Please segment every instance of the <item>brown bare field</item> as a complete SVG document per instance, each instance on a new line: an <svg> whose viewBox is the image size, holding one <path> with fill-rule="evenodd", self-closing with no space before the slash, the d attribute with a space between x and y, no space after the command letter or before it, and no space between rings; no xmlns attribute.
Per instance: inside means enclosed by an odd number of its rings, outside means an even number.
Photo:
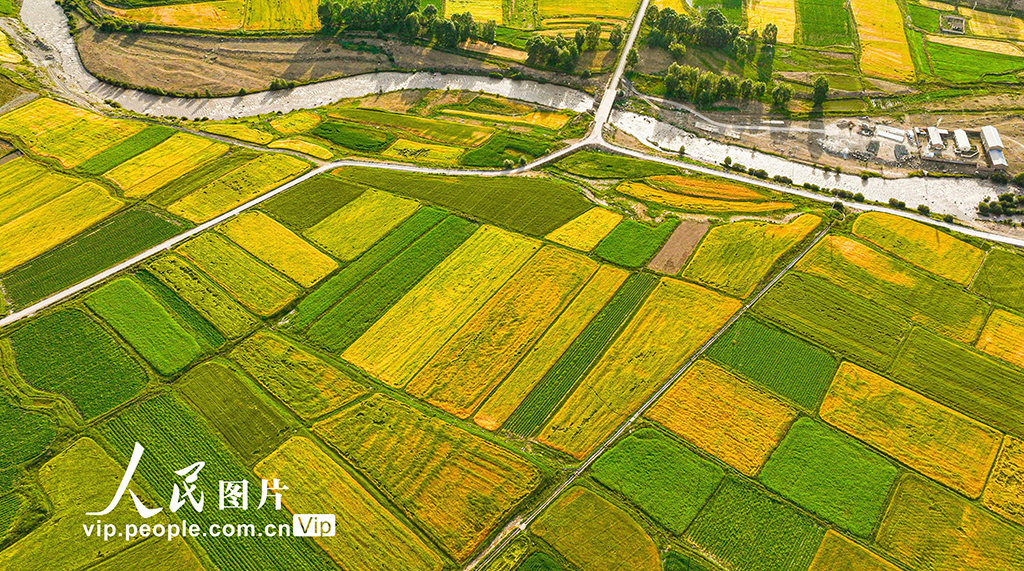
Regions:
<svg viewBox="0 0 1024 571"><path fill-rule="evenodd" d="M822 420L883 451L925 475L971 497L977 497L981 492L990 469L996 457L1002 437L1001 433L861 367L844 362L838 371L820 409Z"/></svg>
<svg viewBox="0 0 1024 571"><path fill-rule="evenodd" d="M709 224L703 221L682 220L658 254L649 262L647 267L655 271L672 275L678 274L691 254L708 230Z"/></svg>
<svg viewBox="0 0 1024 571"><path fill-rule="evenodd" d="M645 415L710 454L720 459L748 476L755 476L797 416L797 411L783 401L760 390L726 370L708 361L701 360L694 364Z"/></svg>
<svg viewBox="0 0 1024 571"><path fill-rule="evenodd" d="M982 501L985 506L1019 524L1024 525L1024 441L1007 434L1004 440L1003 445L983 494Z"/></svg>
<svg viewBox="0 0 1024 571"><path fill-rule="evenodd" d="M901 571L896 566L842 535L832 530L828 530L808 571Z"/></svg>
<svg viewBox="0 0 1024 571"><path fill-rule="evenodd" d="M1024 318L1000 309L995 309L981 333L977 346L979 350L1018 366L1024 368Z"/></svg>

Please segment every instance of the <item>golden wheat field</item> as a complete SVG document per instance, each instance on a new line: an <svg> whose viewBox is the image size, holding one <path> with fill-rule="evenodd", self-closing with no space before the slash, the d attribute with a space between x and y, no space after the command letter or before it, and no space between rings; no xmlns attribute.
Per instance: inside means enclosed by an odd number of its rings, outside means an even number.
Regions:
<svg viewBox="0 0 1024 571"><path fill-rule="evenodd" d="M622 219L620 214L596 206L548 234L546 238L551 241L580 251L587 252L591 251L607 234L611 232Z"/></svg>
<svg viewBox="0 0 1024 571"><path fill-rule="evenodd" d="M993 39L980 38L957 36L951 36L939 34L931 34L927 36L928 42L984 52L1004 55L1016 57L1024 57L1024 49L1014 43Z"/></svg>
<svg viewBox="0 0 1024 571"><path fill-rule="evenodd" d="M186 133L177 133L165 141L146 151L124 162L105 173L104 177L125 191L125 196L130 198L145 197L172 180L227 152L229 145Z"/></svg>
<svg viewBox="0 0 1024 571"><path fill-rule="evenodd" d="M304 232L304 236L342 261L351 261L364 252L392 229L412 215L419 207L419 203L386 192L370 189L365 191L356 198L311 228Z"/></svg>
<svg viewBox="0 0 1024 571"><path fill-rule="evenodd" d="M224 32L241 30L246 10L246 0L217 0L209 2L201 2L190 4L177 4L124 9L97 3L104 11L127 20L150 25L191 30Z"/></svg>
<svg viewBox="0 0 1024 571"><path fill-rule="evenodd" d="M998 513L1019 524L1024 525L1024 441L1008 434L1004 440L1002 447L982 497L983 504Z"/></svg>
<svg viewBox="0 0 1024 571"><path fill-rule="evenodd" d="M982 331L977 344L979 350L1018 366L1024 368L1024 318L1000 309L995 309Z"/></svg>
<svg viewBox="0 0 1024 571"><path fill-rule="evenodd" d="M828 530L825 535L812 563L808 571L902 571L898 568L881 557L833 530Z"/></svg>
<svg viewBox="0 0 1024 571"><path fill-rule="evenodd" d="M274 119L269 123L273 128L280 133L286 135L292 135L305 132L311 130L320 124L322 120L320 114L308 111L297 111Z"/></svg>
<svg viewBox="0 0 1024 571"><path fill-rule="evenodd" d="M322 160L330 160L334 156L332 152L324 147L311 142L300 139L294 138L292 139L284 139L275 141L268 144L268 147L272 149L283 149L296 151Z"/></svg>
<svg viewBox="0 0 1024 571"><path fill-rule="evenodd" d="M722 200L682 194L664 190L638 182L628 182L617 187L618 191L641 200L658 203L667 206L690 212L717 214L729 213L748 214L765 213L786 210L793 208L793 203L777 201L768 201L760 202L752 201Z"/></svg>
<svg viewBox="0 0 1024 571"><path fill-rule="evenodd" d="M251 254L305 288L311 287L335 270L339 266L332 259L304 241L278 222L259 212L246 212L221 225L218 230Z"/></svg>
<svg viewBox="0 0 1024 571"><path fill-rule="evenodd" d="M857 27L861 50L859 62L862 72L868 76L897 81L910 82L915 78L914 66L904 27L902 12L895 0L850 0L850 5Z"/></svg>
<svg viewBox="0 0 1024 571"><path fill-rule="evenodd" d="M968 18L968 30L974 35L1021 41L1024 41L1024 21L1019 18L1007 15L990 13L961 6L958 10L960 14Z"/></svg>
<svg viewBox="0 0 1024 571"><path fill-rule="evenodd" d="M796 0L749 0L746 6L747 22L747 29L761 30L769 23L774 23L778 28L777 42L782 43L794 43L796 23Z"/></svg>

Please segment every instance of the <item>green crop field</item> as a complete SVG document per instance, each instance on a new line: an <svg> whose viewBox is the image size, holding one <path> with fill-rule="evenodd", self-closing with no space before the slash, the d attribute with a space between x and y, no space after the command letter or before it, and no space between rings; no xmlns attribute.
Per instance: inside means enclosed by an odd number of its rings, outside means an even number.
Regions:
<svg viewBox="0 0 1024 571"><path fill-rule="evenodd" d="M203 352L198 343L179 323L172 318L171 314L136 282L128 278L121 278L104 286L86 298L86 304L132 346L147 361L162 375L168 376L178 372L197 358Z"/></svg>
<svg viewBox="0 0 1024 571"><path fill-rule="evenodd" d="M383 190L408 196L465 214L472 218L504 227L533 236L544 236L591 208L592 204L570 184L555 179L538 177L522 178L507 177L493 178L463 176L451 177L394 172L363 168L348 168L336 173L344 178Z"/></svg>
<svg viewBox="0 0 1024 571"><path fill-rule="evenodd" d="M731 478L726 480L709 502L704 507L685 535L686 539L731 569L742 569L746 571L803 571L807 569L824 535L824 529L811 518L771 497L749 484Z"/></svg>
<svg viewBox="0 0 1024 571"><path fill-rule="evenodd" d="M529 555L515 571L564 571L559 563L550 556L542 552L535 552Z"/></svg>
<svg viewBox="0 0 1024 571"><path fill-rule="evenodd" d="M86 419L105 413L134 396L147 380L142 368L117 341L80 310L64 309L36 319L14 332L11 337L18 368L27 382L38 389L59 393L69 398Z"/></svg>
<svg viewBox="0 0 1024 571"><path fill-rule="evenodd" d="M101 431L121 456L120 461L126 463L136 442L142 443L146 450L135 476L144 480L157 497L167 499L172 497L172 487L178 480L168 475L201 459L206 462L199 480L205 482L250 480L249 493L253 494L252 474L209 429L205 420L173 394L165 394L149 400L124 411L105 425ZM232 542L202 534L193 540L206 554L217 568L227 571L258 571L266 569L315 570L330 568L330 559L310 543L295 541L266 541L256 537L235 537ZM205 510L196 513L188 502L177 514L205 529L211 524L254 524L259 531L269 524L292 524L289 512L273 510L273 499L261 510L254 509L258 498L249 497L249 510L218 510L211 491L207 493Z"/></svg>
<svg viewBox="0 0 1024 571"><path fill-rule="evenodd" d="M850 437L804 416L797 421L762 469L759 478L767 486L820 516L859 536L868 537L877 523L886 504L889 492L896 478L897 468Z"/></svg>
<svg viewBox="0 0 1024 571"><path fill-rule="evenodd" d="M519 134L504 132L492 137L481 146L466 153L462 158L461 163L466 166L473 167L501 167L505 165L504 161L509 160L516 162L521 158L531 160L548 152L552 144L550 140Z"/></svg>
<svg viewBox="0 0 1024 571"><path fill-rule="evenodd" d="M211 425L236 452L246 465L252 465L274 450L291 435L290 427L283 417L258 394L256 389L225 361L209 361L194 368L175 383L179 392L209 421Z"/></svg>
<svg viewBox="0 0 1024 571"><path fill-rule="evenodd" d="M631 275L595 318L591 321L503 424L502 429L521 435L532 435L536 433L578 382L582 380L613 341L621 329L637 311L657 284L658 280L653 274L640 273Z"/></svg>
<svg viewBox="0 0 1024 571"><path fill-rule="evenodd" d="M1024 311L1024 256L1020 256L1003 249L995 248L987 256L971 286L972 290L998 303L1019 311Z"/></svg>
<svg viewBox="0 0 1024 571"><path fill-rule="evenodd" d="M225 343L226 339L211 323L150 272L143 270L133 275L144 286L148 293L160 302L174 316L175 320L187 330L196 340L204 352L209 352L218 348Z"/></svg>
<svg viewBox="0 0 1024 571"><path fill-rule="evenodd" d="M754 313L815 342L834 350L840 355L878 370L886 370L898 351L902 341L910 329L910 324L868 300L850 293L822 279L794 272L787 275L764 295L753 309Z"/></svg>
<svg viewBox="0 0 1024 571"><path fill-rule="evenodd" d="M66 288L129 258L186 230L188 226L171 220L146 208L134 208L116 214L83 234L9 272L0 279L8 296L16 307L26 306Z"/></svg>
<svg viewBox="0 0 1024 571"><path fill-rule="evenodd" d="M649 176L678 174L678 170L669 166L601 152L588 150L584 150L566 157L555 164L556 167L571 174L592 179L631 179Z"/></svg>
<svg viewBox="0 0 1024 571"><path fill-rule="evenodd" d="M851 16L847 9L845 0L796 0L796 7L799 23L799 36L803 44L813 46L828 46L837 45L848 46L852 44L855 32L855 28Z"/></svg>
<svg viewBox="0 0 1024 571"><path fill-rule="evenodd" d="M434 208L421 208L358 258L340 270L301 301L293 312L289 314L282 324L287 328L299 330L305 329L351 290L381 268L444 218L448 213Z"/></svg>
<svg viewBox="0 0 1024 571"><path fill-rule="evenodd" d="M325 122L315 127L310 133L346 148L361 152L372 153L380 151L387 147L395 140L395 136L388 131L377 128L338 122Z"/></svg>
<svg viewBox="0 0 1024 571"><path fill-rule="evenodd" d="M926 44L932 71L935 76L954 83L993 82L1007 82L1007 76L1013 77L1012 73L1024 70L1024 57L1014 56L975 50L940 44L928 41Z"/></svg>
<svg viewBox="0 0 1024 571"><path fill-rule="evenodd" d="M365 187L348 182L329 175L321 175L305 181L261 204L258 208L298 233L314 226L334 212L356 198L364 191Z"/></svg>
<svg viewBox="0 0 1024 571"><path fill-rule="evenodd" d="M970 347L942 337L921 328L914 328L890 372L893 379L947 406L1001 430L1024 436L1024 417L1019 413L1024 407L1024 370L1007 364L976 351Z"/></svg>
<svg viewBox="0 0 1024 571"><path fill-rule="evenodd" d="M678 219L673 218L665 221L653 228L630 219L624 219L598 244L594 251L597 256L616 264L627 267L636 268L645 264L657 253L679 223Z"/></svg>
<svg viewBox="0 0 1024 571"><path fill-rule="evenodd" d="M309 328L307 336L313 344L339 355L382 316L432 269L462 244L477 229L477 225L455 216L450 216L430 230L344 296L317 321Z"/></svg>
<svg viewBox="0 0 1024 571"><path fill-rule="evenodd" d="M6 493L10 482L15 476L12 468L37 457L44 452L53 440L56 433L53 419L43 414L16 407L4 397L0 397L0 426L4 426L4 437L0 445L0 495ZM8 365L0 363L0 376L5 375ZM6 530L0 521L0 538ZM7 351L1 351L0 358L6 358ZM4 514L0 513L1 521ZM6 340L0 343L6 344Z"/></svg>
<svg viewBox="0 0 1024 571"><path fill-rule="evenodd" d="M22 496L15 493L8 493L5 495L0 495L0 540L1 542L6 534L16 522L20 510L23 504Z"/></svg>
<svg viewBox="0 0 1024 571"><path fill-rule="evenodd" d="M717 487L724 474L722 469L704 459L656 429L641 429L629 436L599 458L592 466L593 478L607 487L621 493L647 514L675 535L681 535Z"/></svg>
<svg viewBox="0 0 1024 571"><path fill-rule="evenodd" d="M260 322L240 304L201 272L182 258L175 255L168 255L151 262L148 266L150 272L214 326L225 338L232 339L240 337L256 329Z"/></svg>
<svg viewBox="0 0 1024 571"><path fill-rule="evenodd" d="M151 126L94 156L77 167L81 171L94 176L103 174L112 168L156 146L178 132L174 129L162 126Z"/></svg>
<svg viewBox="0 0 1024 571"><path fill-rule="evenodd" d="M708 349L708 356L808 410L815 411L821 403L838 365L835 358L828 352L794 336L764 324L745 315Z"/></svg>
<svg viewBox="0 0 1024 571"><path fill-rule="evenodd" d="M945 12L917 4L907 3L907 10L913 25L927 32L934 33L939 33L940 29L940 16Z"/></svg>
<svg viewBox="0 0 1024 571"><path fill-rule="evenodd" d="M474 146L479 144L494 132L492 128L425 118L412 115L400 114L371 109L351 108L341 108L332 110L329 115L333 117L405 130L438 142L468 146Z"/></svg>
<svg viewBox="0 0 1024 571"><path fill-rule="evenodd" d="M235 149L217 159L206 163L200 167L164 185L149 196L148 201L164 209L183 197L223 176L260 156L258 152L247 149Z"/></svg>

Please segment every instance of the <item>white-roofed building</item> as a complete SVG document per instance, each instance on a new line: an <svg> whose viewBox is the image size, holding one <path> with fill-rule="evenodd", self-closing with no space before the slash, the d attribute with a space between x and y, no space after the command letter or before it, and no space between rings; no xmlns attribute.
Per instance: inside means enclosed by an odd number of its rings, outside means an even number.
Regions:
<svg viewBox="0 0 1024 571"><path fill-rule="evenodd" d="M944 149L944 143L943 143L940 130L937 127L931 126L927 128L929 140L929 145L931 149Z"/></svg>
<svg viewBox="0 0 1024 571"><path fill-rule="evenodd" d="M1005 170L1008 168L1008 164L1001 149L989 149L988 154L991 165L994 170Z"/></svg>
<svg viewBox="0 0 1024 571"><path fill-rule="evenodd" d="M971 150L972 148L966 133L963 129L956 129L953 133L957 151L963 153Z"/></svg>
<svg viewBox="0 0 1024 571"><path fill-rule="evenodd" d="M997 150L1002 151L1004 148L999 134L995 127L991 126L985 126L981 128L981 135L983 147L986 151Z"/></svg>

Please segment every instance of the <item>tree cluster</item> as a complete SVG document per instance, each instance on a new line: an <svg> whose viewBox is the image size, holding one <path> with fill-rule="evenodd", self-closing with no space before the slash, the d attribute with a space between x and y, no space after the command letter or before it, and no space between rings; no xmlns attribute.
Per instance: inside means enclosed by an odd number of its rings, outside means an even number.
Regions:
<svg viewBox="0 0 1024 571"><path fill-rule="evenodd" d="M651 45L667 48L675 43L686 45L699 45L719 49L729 46L739 35L739 25L730 24L722 12L716 8L708 9L702 16L694 17L679 13L671 8L658 9L657 6L651 5L645 14L644 23L650 28L646 41Z"/></svg>
<svg viewBox="0 0 1024 571"><path fill-rule="evenodd" d="M353 1L339 0L320 0L318 7L318 15L324 31L335 31L344 26L353 30L390 32L397 31L405 21L407 15L419 11L419 2L415 0L357 0Z"/></svg>
<svg viewBox="0 0 1024 571"><path fill-rule="evenodd" d="M988 199L978 204L978 213L984 216L1015 215L1020 214L1024 214L1024 195L1016 195L1012 193L999 194L998 200L994 201Z"/></svg>
<svg viewBox="0 0 1024 571"><path fill-rule="evenodd" d="M560 35L551 37L539 35L533 35L527 42L527 64L539 67L554 69L569 72L576 66L580 56L580 47L577 43L576 39L570 40Z"/></svg>
<svg viewBox="0 0 1024 571"><path fill-rule="evenodd" d="M735 99L768 101L782 108L792 97L793 93L789 85L777 84L769 90L767 85L763 82L746 79L741 81L735 76L723 75L708 71L701 72L698 68L672 63L665 76L666 93L671 99L688 100L703 106L710 105L722 99Z"/></svg>

